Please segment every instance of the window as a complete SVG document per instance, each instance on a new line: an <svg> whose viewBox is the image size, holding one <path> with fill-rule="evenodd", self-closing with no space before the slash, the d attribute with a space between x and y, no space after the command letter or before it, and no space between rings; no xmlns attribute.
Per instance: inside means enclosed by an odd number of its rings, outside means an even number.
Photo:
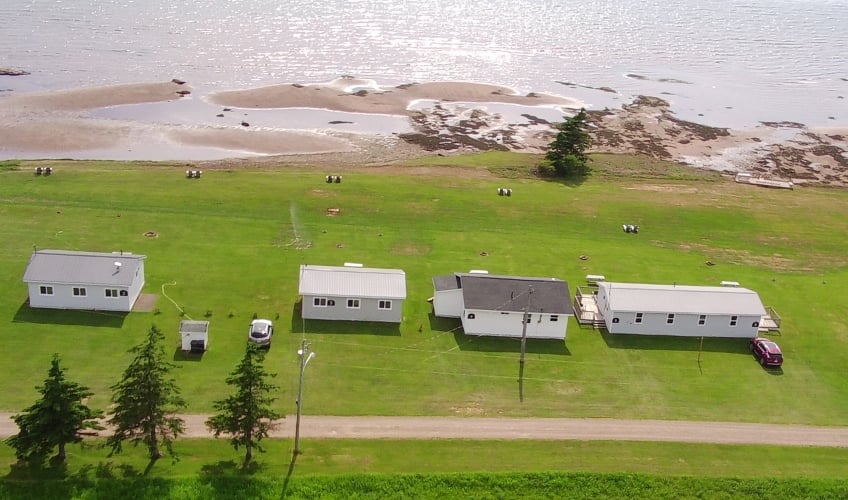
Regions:
<svg viewBox="0 0 848 500"><path fill-rule="evenodd" d="M706 319L706 315L699 315L698 324L700 326L701 326L705 325Z"/></svg>
<svg viewBox="0 0 848 500"><path fill-rule="evenodd" d="M354 309L359 309L360 307L360 300L358 299L347 299L347 308Z"/></svg>
<svg viewBox="0 0 848 500"><path fill-rule="evenodd" d="M614 317L612 320L612 323L616 324L619 323L620 319L618 317Z"/></svg>
<svg viewBox="0 0 848 500"><path fill-rule="evenodd" d="M125 297L128 296L128 291L126 290L120 290L119 294L121 297Z"/></svg>
<svg viewBox="0 0 848 500"><path fill-rule="evenodd" d="M327 306L330 307L334 307L336 304L334 299L327 299Z"/></svg>
<svg viewBox="0 0 848 500"><path fill-rule="evenodd" d="M675 315L673 313L669 313L667 316L667 324L673 324Z"/></svg>
<svg viewBox="0 0 848 500"><path fill-rule="evenodd" d="M757 328L759 327L759 323L758 321L754 321L752 324L752 328Z"/></svg>
<svg viewBox="0 0 848 500"><path fill-rule="evenodd" d="M476 317L477 316L473 313L468 313L467 315L467 319L475 319Z"/></svg>
<svg viewBox="0 0 848 500"><path fill-rule="evenodd" d="M639 324L642 323L643 319L643 313L636 313L635 322L635 323Z"/></svg>
<svg viewBox="0 0 848 500"><path fill-rule="evenodd" d="M54 294L52 286L40 286L40 295L52 296Z"/></svg>
<svg viewBox="0 0 848 500"><path fill-rule="evenodd" d="M550 321L553 322L557 322L558 320L558 315L551 315L550 317Z"/></svg>
<svg viewBox="0 0 848 500"><path fill-rule="evenodd" d="M381 310L391 310L392 308L392 301L390 300L379 300L378 303L378 309Z"/></svg>
<svg viewBox="0 0 848 500"><path fill-rule="evenodd" d="M316 307L327 307L327 299L323 297L314 297L313 300L313 306Z"/></svg>
<svg viewBox="0 0 848 500"><path fill-rule="evenodd" d="M73 290L73 296L81 297L85 297L87 295L86 290L86 288L80 287L74 287Z"/></svg>
<svg viewBox="0 0 848 500"><path fill-rule="evenodd" d="M731 316L730 322L730 326L733 327L737 326L738 316Z"/></svg>
<svg viewBox="0 0 848 500"><path fill-rule="evenodd" d="M526 317L526 322L529 324L531 322L532 318L532 314L527 314Z"/></svg>
<svg viewBox="0 0 848 500"><path fill-rule="evenodd" d="M118 291L117 289L105 289L105 296L109 298L116 298L119 296Z"/></svg>

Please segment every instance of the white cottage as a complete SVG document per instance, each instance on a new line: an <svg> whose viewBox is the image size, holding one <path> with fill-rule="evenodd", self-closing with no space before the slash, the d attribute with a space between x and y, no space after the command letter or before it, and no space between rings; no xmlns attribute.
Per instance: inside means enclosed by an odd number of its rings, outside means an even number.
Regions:
<svg viewBox="0 0 848 500"><path fill-rule="evenodd" d="M306 319L358 321L401 323L402 319L402 310L403 302L406 298L406 284L404 271L396 269L365 268L357 264L347 264L343 266L330 266L300 265L299 293L302 297L302 317Z"/></svg>
<svg viewBox="0 0 848 500"><path fill-rule="evenodd" d="M567 282L553 278L538 278L492 275L482 272L470 272L433 277L434 293L434 316L460 318L465 335L509 337L519 338L523 335L525 309L527 313L526 338L563 340L566 336L568 319L573 313Z"/></svg>
<svg viewBox="0 0 848 500"><path fill-rule="evenodd" d="M22 280L28 285L30 307L42 308L123 311L127 312L131 310L145 283L144 270L145 255L136 255L124 252L108 253L87 252L60 250L36 250L32 255Z"/></svg>
<svg viewBox="0 0 848 500"><path fill-rule="evenodd" d="M599 282L596 298L598 310L609 333L614 334L661 335L676 336L748 338L756 337L766 311L757 293L743 287L711 286L690 286Z"/></svg>

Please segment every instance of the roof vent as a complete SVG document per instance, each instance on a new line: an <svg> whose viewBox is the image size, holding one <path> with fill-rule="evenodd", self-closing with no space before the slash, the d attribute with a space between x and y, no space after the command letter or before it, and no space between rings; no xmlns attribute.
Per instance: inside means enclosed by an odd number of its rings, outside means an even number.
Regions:
<svg viewBox="0 0 848 500"><path fill-rule="evenodd" d="M122 263L117 261L115 261L114 264L116 268L116 271L121 269L120 268L122 267Z"/></svg>
<svg viewBox="0 0 848 500"><path fill-rule="evenodd" d="M363 264L359 263L345 262L344 265L344 267L358 268L362 268L363 266Z"/></svg>

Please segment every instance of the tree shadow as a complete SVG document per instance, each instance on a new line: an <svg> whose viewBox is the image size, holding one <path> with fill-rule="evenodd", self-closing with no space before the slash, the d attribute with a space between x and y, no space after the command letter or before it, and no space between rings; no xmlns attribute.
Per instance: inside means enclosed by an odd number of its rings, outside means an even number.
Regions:
<svg viewBox="0 0 848 500"><path fill-rule="evenodd" d="M736 338L703 337L703 344L700 337L665 336L653 335L610 334L605 329L601 329L600 334L609 348L625 349L684 351L693 351L750 354L748 347L748 339Z"/></svg>
<svg viewBox="0 0 848 500"><path fill-rule="evenodd" d="M591 171L588 175L582 176L576 175L563 177L558 174L552 168L545 168L539 167L537 170L537 174L536 178L542 181L559 184L572 188L577 188L583 185L591 177ZM590 169L591 167L591 161L590 163Z"/></svg>
<svg viewBox="0 0 848 500"><path fill-rule="evenodd" d="M232 498L234 490L238 492L238 498L260 498L267 494L263 487L263 482L255 480L254 475L262 473L266 467L255 460L246 465L235 460L223 460L212 464L202 465L199 476L200 482L207 485L213 489L215 493L210 498Z"/></svg>
<svg viewBox="0 0 848 500"><path fill-rule="evenodd" d="M122 328L125 318L130 313L115 311L69 310L63 309L31 308L27 299L18 309L13 318L13 323L51 324L56 325L70 325L91 327Z"/></svg>
<svg viewBox="0 0 848 500"><path fill-rule="evenodd" d="M34 462L28 463L19 461L11 464L9 473L7 474L6 479L22 481L41 480L64 480L68 478L68 470L66 461L59 461L55 456L40 462Z"/></svg>
<svg viewBox="0 0 848 500"><path fill-rule="evenodd" d="M141 477L144 474L128 464L120 464L116 465L111 462L100 462L94 469L94 476L99 479L110 479L133 478Z"/></svg>
<svg viewBox="0 0 848 500"><path fill-rule="evenodd" d="M520 348L521 338L516 338L474 336L470 336L466 335L462 332L454 332L454 338L460 350L483 352L511 352L520 353ZM531 354L566 355L571 355L570 351L563 340L553 339L526 339L525 352Z"/></svg>

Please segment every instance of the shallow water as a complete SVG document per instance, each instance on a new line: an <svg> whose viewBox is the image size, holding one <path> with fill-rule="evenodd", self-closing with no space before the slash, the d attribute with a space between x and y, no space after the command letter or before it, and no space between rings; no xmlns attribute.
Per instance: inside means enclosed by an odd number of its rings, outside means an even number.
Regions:
<svg viewBox="0 0 848 500"><path fill-rule="evenodd" d="M792 120L813 125L848 124L848 0L629 0L582 2L571 0L423 0L416 2L393 0L286 0L199 0L188 4L162 0L6 0L0 4L0 66L23 68L33 73L24 77L0 77L0 89L23 91L181 78L195 85L221 90L288 82L324 82L341 75L355 75L391 85L415 81L461 80L503 84L523 92L544 91L582 98L592 109L621 105L640 93L668 98L679 117L719 126L745 127L764 121ZM609 87L618 93L602 92L598 87ZM582 86L567 86L558 82L575 82Z"/></svg>

